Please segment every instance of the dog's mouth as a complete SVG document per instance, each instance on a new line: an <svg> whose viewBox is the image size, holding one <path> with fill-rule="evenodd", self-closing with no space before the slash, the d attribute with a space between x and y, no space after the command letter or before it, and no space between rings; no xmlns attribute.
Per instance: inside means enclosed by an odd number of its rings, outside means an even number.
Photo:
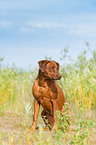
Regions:
<svg viewBox="0 0 96 145"><path fill-rule="evenodd" d="M53 77L54 80L60 80L62 76L60 74L58 75Z"/></svg>
<svg viewBox="0 0 96 145"><path fill-rule="evenodd" d="M52 80L60 80L62 76L60 74L52 76L51 76L46 73L44 73L45 76Z"/></svg>

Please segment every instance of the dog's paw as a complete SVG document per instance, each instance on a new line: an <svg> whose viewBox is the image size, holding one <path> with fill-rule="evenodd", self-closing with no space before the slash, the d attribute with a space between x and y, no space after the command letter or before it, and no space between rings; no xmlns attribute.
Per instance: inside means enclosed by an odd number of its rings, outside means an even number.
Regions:
<svg viewBox="0 0 96 145"><path fill-rule="evenodd" d="M29 130L29 132L34 132L35 131L35 127L31 127Z"/></svg>
<svg viewBox="0 0 96 145"><path fill-rule="evenodd" d="M42 129L45 131L49 131L49 127L46 127Z"/></svg>
<svg viewBox="0 0 96 145"><path fill-rule="evenodd" d="M52 133L54 130L57 130L57 126L55 124L52 129Z"/></svg>

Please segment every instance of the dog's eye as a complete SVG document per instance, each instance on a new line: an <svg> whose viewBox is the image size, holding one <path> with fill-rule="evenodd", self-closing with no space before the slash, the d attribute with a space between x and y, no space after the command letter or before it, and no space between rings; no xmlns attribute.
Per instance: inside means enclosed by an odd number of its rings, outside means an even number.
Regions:
<svg viewBox="0 0 96 145"><path fill-rule="evenodd" d="M52 67L52 70L54 70L54 67Z"/></svg>
<svg viewBox="0 0 96 145"><path fill-rule="evenodd" d="M51 68L49 68L49 71L52 72L54 70Z"/></svg>
<svg viewBox="0 0 96 145"><path fill-rule="evenodd" d="M54 72L55 70L53 66L50 70L50 71Z"/></svg>
<svg viewBox="0 0 96 145"><path fill-rule="evenodd" d="M52 71L52 68L50 68L49 71Z"/></svg>

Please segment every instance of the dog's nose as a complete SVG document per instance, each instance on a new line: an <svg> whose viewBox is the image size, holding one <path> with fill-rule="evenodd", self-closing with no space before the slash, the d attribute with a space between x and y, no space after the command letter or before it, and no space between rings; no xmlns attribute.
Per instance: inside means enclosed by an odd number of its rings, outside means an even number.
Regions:
<svg viewBox="0 0 96 145"><path fill-rule="evenodd" d="M59 73L58 78L60 79L62 77Z"/></svg>

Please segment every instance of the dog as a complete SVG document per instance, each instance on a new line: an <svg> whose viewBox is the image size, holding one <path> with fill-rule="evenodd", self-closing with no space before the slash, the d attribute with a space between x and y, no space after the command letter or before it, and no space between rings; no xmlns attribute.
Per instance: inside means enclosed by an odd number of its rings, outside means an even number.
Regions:
<svg viewBox="0 0 96 145"><path fill-rule="evenodd" d="M59 63L58 63L54 61L44 60L42 60L38 62L39 64L39 70L38 75L33 85L32 90L33 95L35 100L34 101L34 110L33 123L31 127L30 131L35 131L37 122L37 119L39 111L40 105L43 107L43 110L41 114L42 117L47 127L49 125L53 127L53 130L57 130L56 120L57 122L56 115L56 111L58 111L58 110L62 112L64 104L66 101L63 93L60 87L55 80L60 80L62 76L60 75L58 71L59 71ZM47 123L46 121L47 118Z"/></svg>

